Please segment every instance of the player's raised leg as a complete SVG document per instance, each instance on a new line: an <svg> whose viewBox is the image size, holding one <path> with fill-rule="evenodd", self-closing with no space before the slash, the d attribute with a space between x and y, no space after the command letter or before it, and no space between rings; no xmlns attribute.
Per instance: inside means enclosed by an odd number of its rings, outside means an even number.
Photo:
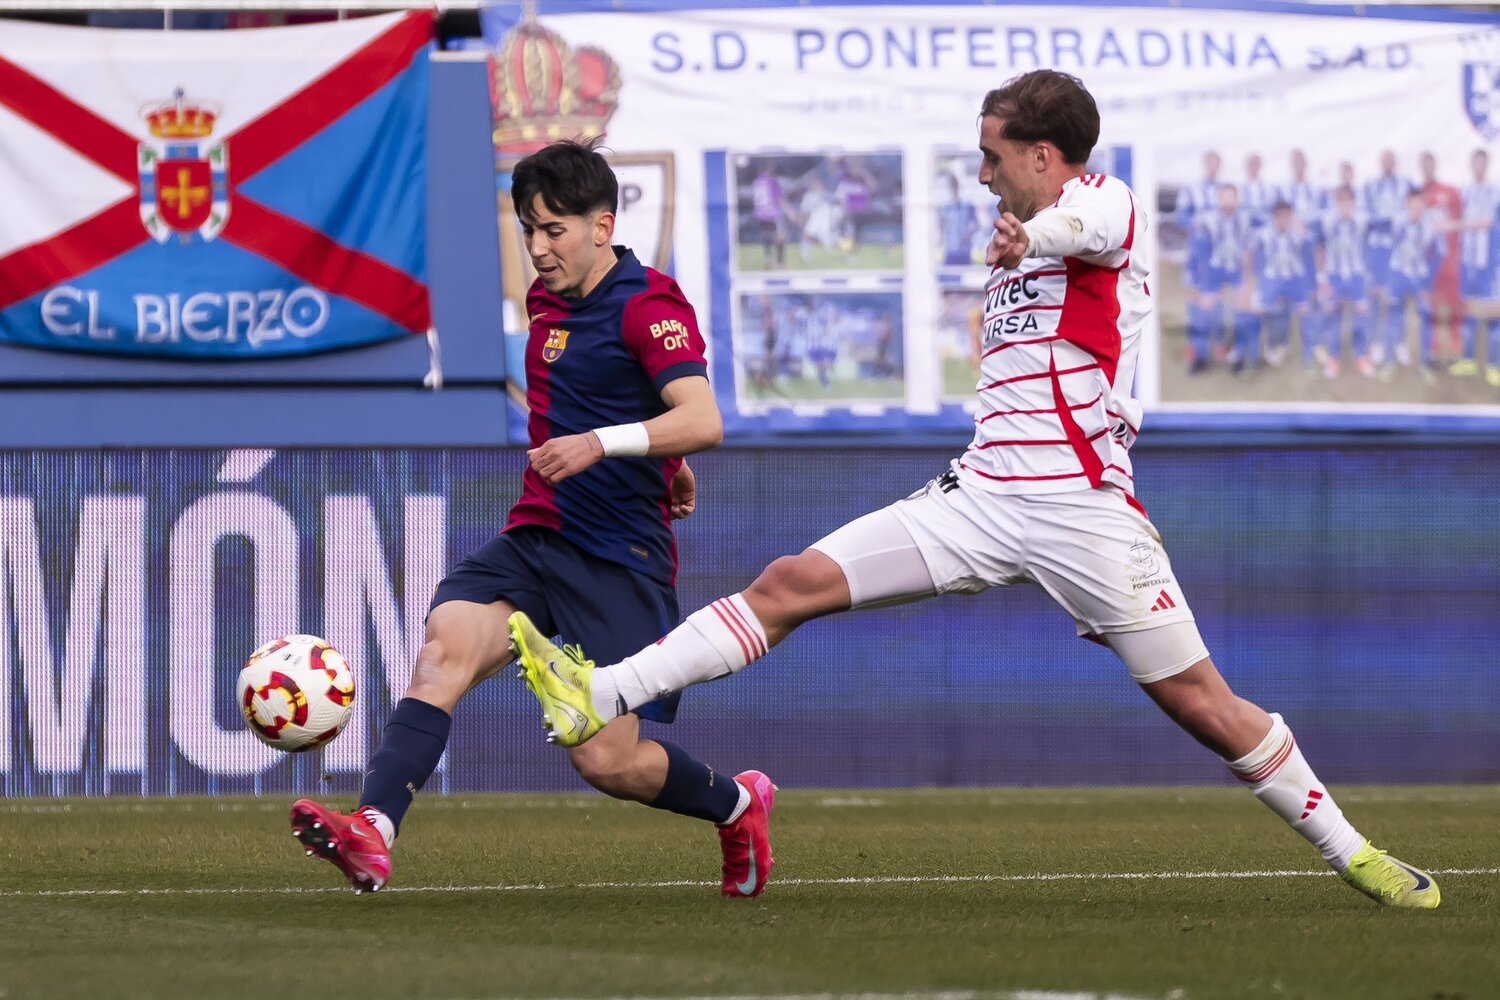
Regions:
<svg viewBox="0 0 1500 1000"><path fill-rule="evenodd" d="M758 659L806 620L849 608L848 589L837 563L811 548L798 555L778 558L744 591L720 599L694 613L661 640L605 668L597 668L578 646L554 646L522 613L511 616L510 629L529 689L542 705L551 741L571 748L589 741L616 717L689 686L729 676Z"/></svg>
<svg viewBox="0 0 1500 1000"><path fill-rule="evenodd" d="M1439 904L1441 894L1432 876L1376 849L1346 818L1331 794L1309 765L1285 721L1234 694L1208 656L1193 622L1183 621L1153 629L1106 635L1106 640L1141 683L1144 690L1183 729L1226 761L1229 768L1261 801L1318 850L1325 861L1351 886L1385 906L1431 910Z"/></svg>
<svg viewBox="0 0 1500 1000"><path fill-rule="evenodd" d="M804 622L851 608L891 605L932 596L939 590L910 528L915 517L956 522L958 517L942 503L944 491L953 485L951 472L914 497L856 519L797 555L776 559L742 592L725 597L696 612L658 642L603 668L597 668L575 647L554 647L521 615L512 616L511 631L529 686L544 708L555 742L572 747L588 740L611 719L677 690L734 674L762 656ZM911 510L897 516L895 509Z"/></svg>
<svg viewBox="0 0 1500 1000"><path fill-rule="evenodd" d="M365 773L359 807L348 816L307 799L296 801L291 810L292 831L311 855L331 862L345 874L356 893L380 890L391 874L390 848L414 796L434 773L448 740L454 707L468 690L503 667L511 658L505 622L515 606L502 600L487 604L453 599L436 605L428 616L425 641L418 655L410 685L388 720Z"/></svg>

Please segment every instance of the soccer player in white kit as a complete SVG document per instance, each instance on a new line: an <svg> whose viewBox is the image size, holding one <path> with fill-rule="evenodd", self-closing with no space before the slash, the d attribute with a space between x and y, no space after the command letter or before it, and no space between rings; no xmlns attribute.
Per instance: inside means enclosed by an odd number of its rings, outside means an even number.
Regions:
<svg viewBox="0 0 1500 1000"><path fill-rule="evenodd" d="M1124 181L1083 170L1100 131L1097 105L1078 79L1052 70L1020 75L985 96L980 119L981 183L1001 199L986 289L978 411L973 442L945 473L903 500L854 520L796 555L775 560L748 588L696 612L661 641L618 663L596 669L574 646L559 651L518 614L510 624L528 685L542 704L553 741L570 746L587 740L611 718L672 691L734 673L765 654L799 625L820 616L1026 582L1041 586L1072 616L1080 633L1113 649L1148 695L1200 743L1219 755L1256 796L1315 846L1345 881L1386 906L1434 908L1441 897L1431 875L1386 855L1355 830L1306 761L1285 721L1234 695L1210 659L1157 532L1133 495L1130 453L1143 411L1131 393L1140 339L1153 307L1139 246L1147 223L1141 205Z"/></svg>

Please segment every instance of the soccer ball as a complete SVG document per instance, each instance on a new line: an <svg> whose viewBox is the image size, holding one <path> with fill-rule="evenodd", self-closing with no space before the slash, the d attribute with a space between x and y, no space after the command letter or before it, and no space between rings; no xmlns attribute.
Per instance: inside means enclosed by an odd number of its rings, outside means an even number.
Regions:
<svg viewBox="0 0 1500 1000"><path fill-rule="evenodd" d="M298 634L275 639L252 652L238 678L239 702L250 731L265 744L287 752L305 751L320 746L335 738L350 718L355 691L354 677L344 657L328 643L317 636Z"/></svg>

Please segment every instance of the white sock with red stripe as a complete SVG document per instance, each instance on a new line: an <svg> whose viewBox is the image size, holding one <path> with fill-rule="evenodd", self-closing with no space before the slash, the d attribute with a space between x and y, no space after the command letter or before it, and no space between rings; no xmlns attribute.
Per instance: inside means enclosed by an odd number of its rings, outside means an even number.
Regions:
<svg viewBox="0 0 1500 1000"><path fill-rule="evenodd" d="M740 593L721 599L689 616L683 623L652 646L593 674L592 697L596 712L606 720L694 684L721 678L739 670L766 653L768 647L765 630Z"/></svg>
<svg viewBox="0 0 1500 1000"><path fill-rule="evenodd" d="M1264 739L1252 752L1228 765L1240 780L1250 785L1255 795L1299 834L1312 843L1335 870L1343 872L1365 840L1348 821L1325 787L1311 769L1297 745L1292 733L1279 714L1271 714L1272 726Z"/></svg>

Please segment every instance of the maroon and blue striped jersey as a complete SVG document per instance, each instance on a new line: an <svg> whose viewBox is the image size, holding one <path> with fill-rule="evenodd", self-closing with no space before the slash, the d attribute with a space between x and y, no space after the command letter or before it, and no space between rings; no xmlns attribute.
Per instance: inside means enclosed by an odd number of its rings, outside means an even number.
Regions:
<svg viewBox="0 0 1500 1000"><path fill-rule="evenodd" d="M556 437L585 433L600 427L646 421L667 411L660 391L676 378L707 375L704 343L691 305L671 278L641 264L629 249L615 246L616 266L583 298L566 298L547 292L538 279L528 293L529 337L525 355L530 444L533 449ZM512 510L506 529L533 524L554 530L590 554L631 568L669 584L675 582L676 550L670 515L670 483L683 461L679 458L611 457L555 485L547 485L530 466L523 475L523 494Z"/></svg>

